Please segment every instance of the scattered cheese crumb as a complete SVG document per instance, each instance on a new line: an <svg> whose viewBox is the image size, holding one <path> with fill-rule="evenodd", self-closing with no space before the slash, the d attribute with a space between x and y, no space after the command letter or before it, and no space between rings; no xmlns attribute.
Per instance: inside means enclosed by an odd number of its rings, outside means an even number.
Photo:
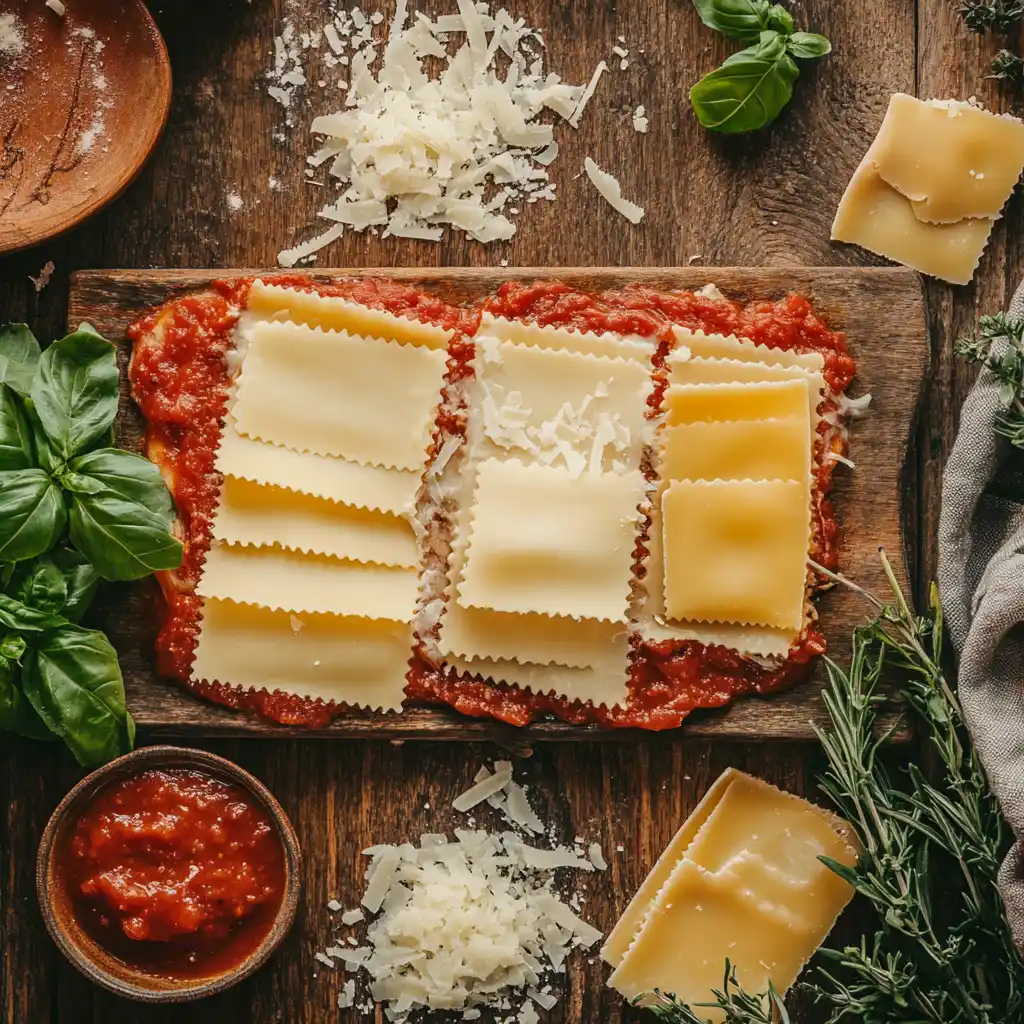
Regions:
<svg viewBox="0 0 1024 1024"><path fill-rule="evenodd" d="M13 13L0 14L0 55L13 58L23 54L26 48L26 43L22 23Z"/></svg>
<svg viewBox="0 0 1024 1024"><path fill-rule="evenodd" d="M344 1009L351 1008L355 1002L355 984L354 980L350 979L344 984L342 991L339 995L337 1004L340 1009Z"/></svg>
<svg viewBox="0 0 1024 1024"><path fill-rule="evenodd" d="M600 61L596 68L590 80L579 99L576 107L568 119L570 124L574 127L578 127L581 116L587 104L594 94L601 76L604 72L608 70L605 61Z"/></svg>
<svg viewBox="0 0 1024 1024"><path fill-rule="evenodd" d="M336 912L342 909L342 905L339 901L335 899L330 899L327 904L328 909L333 912Z"/></svg>
<svg viewBox="0 0 1024 1024"><path fill-rule="evenodd" d="M362 910L357 908L345 912L341 918L343 924L348 925L352 925L364 920L365 915Z"/></svg>
<svg viewBox="0 0 1024 1024"><path fill-rule="evenodd" d="M48 261L42 268L38 277L29 276L29 280L33 282L36 292L40 293L51 281L55 268L53 261Z"/></svg>
<svg viewBox="0 0 1024 1024"><path fill-rule="evenodd" d="M632 116L632 124L635 131L639 133L647 133L649 125L649 120L646 114L645 107L640 104L635 110Z"/></svg>
<svg viewBox="0 0 1024 1024"><path fill-rule="evenodd" d="M232 190L229 190L226 195L227 206L231 212L237 212L243 209L244 205L244 202L241 196L236 192Z"/></svg>
<svg viewBox="0 0 1024 1024"><path fill-rule="evenodd" d="M51 10L61 17L65 16L66 12L66 7L62 0L46 0L46 6Z"/></svg>
<svg viewBox="0 0 1024 1024"><path fill-rule="evenodd" d="M612 175L599 168L591 158L587 157L584 162L585 171L597 190L613 208L633 224L638 224L643 217L645 212L643 208L627 200L622 197L620 184Z"/></svg>

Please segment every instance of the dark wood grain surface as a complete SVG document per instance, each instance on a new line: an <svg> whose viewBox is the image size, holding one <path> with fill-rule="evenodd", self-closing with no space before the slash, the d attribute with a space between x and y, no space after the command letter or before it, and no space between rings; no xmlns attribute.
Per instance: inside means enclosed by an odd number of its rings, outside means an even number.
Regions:
<svg viewBox="0 0 1024 1024"><path fill-rule="evenodd" d="M790 269L717 267L649 269L504 269L466 268L368 271L406 280L454 305L481 299L507 280L558 279L583 290L600 291L638 282L659 289L699 288L712 281L736 301L777 299L795 290L811 299L834 328L844 330L858 365L857 383L850 394L872 394L871 415L852 424L851 456L857 471L837 466L833 496L842 536L840 566L871 592L885 592L885 577L876 549L887 548L901 575L906 543L903 512L911 503L907 481L907 456L929 360L920 277L904 268L824 268ZM153 672L154 582L145 581L107 594L97 610L98 621L119 652L131 706L139 726L161 736L285 734L281 727L257 717L210 706L177 686L157 679ZM143 312L186 290L206 289L213 279L208 272L116 270L78 272L71 278L70 322L88 321L108 337L119 340L120 364L126 368L131 346L124 336L127 326ZM437 708L413 707L400 714L344 716L314 736L455 739L488 738L516 745L543 739L643 741L636 733L540 721L523 730ZM820 661L812 678L767 699L742 699L724 711L694 713L686 728L690 735L760 739L810 740L826 716L820 694L826 671ZM847 588L834 588L817 600L818 624L834 657L847 658L851 633L865 613L864 599ZM123 372L117 444L141 451L145 423L127 394L127 378ZM363 273L351 269L319 272L326 275Z"/></svg>
<svg viewBox="0 0 1024 1024"><path fill-rule="evenodd" d="M508 7L545 29L552 66L570 80L584 80L621 35L644 52L626 72L607 75L578 132L559 130L563 151L553 170L561 198L524 213L512 243L484 248L453 234L438 245L351 235L330 248L321 262L338 266L496 266L504 258L512 265L670 266L698 257L707 265L775 267L880 265L866 253L828 243L830 219L846 182L875 133L891 91L980 98L996 109L1009 109L1010 98L984 78L986 62L1001 42L973 37L960 23L951 0L808 0L793 7L797 18L832 38L835 54L803 70L794 103L771 131L749 139L709 138L697 127L685 99L688 87L733 47L702 28L688 0L510 0ZM267 969L233 992L187 1009L143 1010L93 989L65 963L43 930L33 891L34 854L46 817L81 772L63 751L0 737L0 1016L10 1024L128 1024L188 1020L200 1024L355 1021L334 1008L342 978L319 970L312 953L326 934L329 896L353 902L361 870L359 849L371 841L392 841L453 824L447 803L479 765L501 749L493 744L221 740L202 743L242 764L266 782L292 816L306 850L304 906L295 930ZM281 145L271 138L281 112L259 87L278 21L275 0L166 0L152 5L169 44L176 80L170 125L152 161L124 196L80 230L0 263L0 320L27 319L47 338L64 330L69 272L80 268L273 266L277 251L310 233L322 197L302 180L308 140L300 130ZM601 840L612 864L609 875L587 880L586 916L607 929L707 784L728 764L754 772L795 792L813 795L821 757L812 743L759 745L671 734L620 744L540 744L515 759L544 813L564 831ZM913 466L910 528L917 588L934 574L940 473L970 374L952 355L952 338L982 312L1001 308L1024 270L1024 220L1018 195L998 224L977 281L968 289L927 284L932 365ZM575 961L550 1020L591 1024L639 1019L604 988L605 969L585 959ZM579 170L587 153L620 177L626 195L647 205L645 222L635 228L609 215ZM625 109L643 102L652 120L648 136L633 135ZM39 295L29 280L48 259L58 266L54 282ZM232 214L225 196L234 189L246 205ZM268 191L270 174L284 182L284 192ZM296 6L313 14L320 0L301 0ZM814 1010L801 1009L798 1021L815 1021Z"/></svg>

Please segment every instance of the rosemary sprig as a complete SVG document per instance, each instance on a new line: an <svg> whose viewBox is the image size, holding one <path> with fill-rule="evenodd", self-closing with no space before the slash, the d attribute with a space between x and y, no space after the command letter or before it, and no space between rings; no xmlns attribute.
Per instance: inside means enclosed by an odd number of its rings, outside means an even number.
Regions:
<svg viewBox="0 0 1024 1024"><path fill-rule="evenodd" d="M791 1024L791 1020L781 998L770 983L768 993L752 995L743 991L738 983L735 970L730 961L726 960L722 989L712 990L713 1002L685 1005L681 1004L671 995L655 992L656 1003L647 1006L657 1018L669 1024L707 1024L709 1017L698 1013L699 1009L715 1009L724 1015L724 1024Z"/></svg>
<svg viewBox="0 0 1024 1024"><path fill-rule="evenodd" d="M830 661L825 703L832 725L818 732L829 763L821 788L853 826L864 851L855 869L826 862L867 900L879 917L879 928L871 943L823 952L828 966L820 969L812 992L832 1008L830 1024L851 1019L866 1024L1000 1024L1024 1016L1024 967L1015 949L996 885L997 869L1010 843L1008 831L965 730L959 705L942 669L943 622L937 591L932 587L928 616L913 615L883 551L882 561L893 597L885 604L855 586L874 607L875 619L855 633L852 659L847 670ZM879 685L887 658L895 663L898 689L925 735L941 769L931 781L915 764L898 786L878 756L886 737L876 735L877 710L883 699Z"/></svg>
<svg viewBox="0 0 1024 1024"><path fill-rule="evenodd" d="M963 0L958 6L958 11L967 27L974 31L981 33L988 31L1003 33L1011 31L1016 23L1024 19L1024 0Z"/></svg>
<svg viewBox="0 0 1024 1024"><path fill-rule="evenodd" d="M956 351L970 360L981 363L995 378L999 384L999 398L1004 410L997 416L995 431L1006 438L1016 447L1024 449L1024 318L1012 317L1004 313L998 313L992 316L981 316L977 332L959 338L955 345ZM995 343L1006 338L1006 349L1001 355L993 352Z"/></svg>

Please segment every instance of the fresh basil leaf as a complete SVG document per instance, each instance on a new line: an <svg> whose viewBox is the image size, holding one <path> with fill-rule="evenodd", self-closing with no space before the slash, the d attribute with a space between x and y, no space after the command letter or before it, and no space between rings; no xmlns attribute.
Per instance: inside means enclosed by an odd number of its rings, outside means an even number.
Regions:
<svg viewBox="0 0 1024 1024"><path fill-rule="evenodd" d="M795 26L792 16L788 10L779 4L774 4L768 12L766 21L765 28L777 31L781 34L785 35L789 35L793 33Z"/></svg>
<svg viewBox="0 0 1024 1024"><path fill-rule="evenodd" d="M3 661L19 663L24 654L26 647L25 640L20 636L16 634L10 634L0 642L0 665Z"/></svg>
<svg viewBox="0 0 1024 1024"><path fill-rule="evenodd" d="M786 38L772 30L763 33L758 44L732 55L722 66L706 75L691 89L690 99L699 121L705 128L725 133L738 133L758 130L772 123L791 99L795 82L799 75L799 69L786 51Z"/></svg>
<svg viewBox="0 0 1024 1024"><path fill-rule="evenodd" d="M135 502L128 501L107 492L92 494L73 494L71 499L70 534L72 542L92 563L102 578L109 580L128 580L140 578L158 570L177 568L181 564L182 546L169 532L164 517Z"/></svg>
<svg viewBox="0 0 1024 1024"><path fill-rule="evenodd" d="M42 355L31 392L35 412L44 431L57 454L65 460L83 452L110 430L116 416L118 401L118 373L114 346L102 338L87 324L75 332L49 346Z"/></svg>
<svg viewBox="0 0 1024 1024"><path fill-rule="evenodd" d="M64 574L53 561L44 558L34 562L14 596L28 606L46 612L61 614L68 598L68 582Z"/></svg>
<svg viewBox="0 0 1024 1024"><path fill-rule="evenodd" d="M0 383L0 471L6 471L31 468L36 465L31 426L20 400L14 390L7 383Z"/></svg>
<svg viewBox="0 0 1024 1024"><path fill-rule="evenodd" d="M8 385L19 394L24 396L29 393L41 355L41 349L38 341L26 324L8 324L0 328L0 381Z"/></svg>
<svg viewBox="0 0 1024 1024"><path fill-rule="evenodd" d="M171 497L158 467L144 457L114 448L102 448L72 460L68 466L69 472L64 479L69 490L85 494L105 490L117 496L142 505L165 520L165 525L169 527L174 515Z"/></svg>
<svg viewBox="0 0 1024 1024"><path fill-rule="evenodd" d="M66 583L66 599L61 614L72 622L79 622L90 606L97 590L101 577L90 561L80 552L71 548L57 548L51 553L54 563L63 573Z"/></svg>
<svg viewBox="0 0 1024 1024"><path fill-rule="evenodd" d="M10 595L0 594L0 627L30 637L58 627L65 622L65 618L59 615L32 608Z"/></svg>
<svg viewBox="0 0 1024 1024"><path fill-rule="evenodd" d="M51 549L59 540L67 521L67 512L61 490L42 469L25 469L0 473L0 561L13 562L31 559Z"/></svg>
<svg viewBox="0 0 1024 1024"><path fill-rule="evenodd" d="M0 732L12 732L36 740L56 738L50 731L23 694L17 683L18 674L14 665L0 659Z"/></svg>
<svg viewBox="0 0 1024 1024"><path fill-rule="evenodd" d="M67 624L42 636L27 652L22 672L22 686L25 696L50 730L63 739L81 765L95 767L129 751L133 746L134 726L126 707L123 680L114 649L102 633Z"/></svg>
<svg viewBox="0 0 1024 1024"><path fill-rule="evenodd" d="M747 42L754 42L759 38L761 31L769 27L769 18L773 8L768 0L694 0L694 4L703 23L709 27L729 37Z"/></svg>
<svg viewBox="0 0 1024 1024"><path fill-rule="evenodd" d="M829 40L823 35L805 32L793 32L787 42L787 50L794 57L806 59L813 59L823 57L831 52L832 46Z"/></svg>

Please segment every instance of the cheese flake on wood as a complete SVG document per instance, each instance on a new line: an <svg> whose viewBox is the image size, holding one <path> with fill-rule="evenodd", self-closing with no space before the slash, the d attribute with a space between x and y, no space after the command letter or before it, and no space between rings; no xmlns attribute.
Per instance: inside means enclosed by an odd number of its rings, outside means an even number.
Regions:
<svg viewBox="0 0 1024 1024"><path fill-rule="evenodd" d="M294 629L293 613L214 599L205 601L192 675L194 679L283 693L376 710L401 710L405 680L412 653L412 633L409 624L382 619L303 613L299 630Z"/></svg>
<svg viewBox="0 0 1024 1024"><path fill-rule="evenodd" d="M201 597L222 599L300 614L304 612L326 613L405 622L411 621L415 608L418 588L418 573L415 569L392 568L282 550L278 548L252 548L215 542L208 552L196 591Z"/></svg>
<svg viewBox="0 0 1024 1024"><path fill-rule="evenodd" d="M652 998L655 991L673 993L683 1004L709 1003L713 989L720 988L727 958L735 969L740 986L751 992L765 991L770 983L783 994L824 939L853 894L853 888L819 860L824 855L848 867L856 862L858 852L847 823L803 800L730 768L712 787L659 860L604 945L601 956L615 968L608 982L628 999ZM710 1011L709 1021L723 1020L719 1011Z"/></svg>
<svg viewBox="0 0 1024 1024"><path fill-rule="evenodd" d="M284 323L258 322L252 328L232 410L239 433L256 439L320 455L339 456L355 462L405 470L424 468L445 372L446 356L443 351Z"/></svg>
<svg viewBox="0 0 1024 1024"><path fill-rule="evenodd" d="M602 169L588 156L584 162L585 171L592 184L613 209L635 225L643 219L645 213L644 208L624 198L621 193L620 181Z"/></svg>
<svg viewBox="0 0 1024 1024"><path fill-rule="evenodd" d="M467 561L456 599L465 607L625 621L637 524L644 485L642 474L586 473L573 479L566 470L489 458L478 469Z"/></svg>
<svg viewBox="0 0 1024 1024"><path fill-rule="evenodd" d="M314 292L266 283L259 279L252 283L246 306L247 310L263 319L288 321L328 330L438 349L446 349L454 332L436 325L424 323L411 317L397 315L358 304L336 296L321 296Z"/></svg>

